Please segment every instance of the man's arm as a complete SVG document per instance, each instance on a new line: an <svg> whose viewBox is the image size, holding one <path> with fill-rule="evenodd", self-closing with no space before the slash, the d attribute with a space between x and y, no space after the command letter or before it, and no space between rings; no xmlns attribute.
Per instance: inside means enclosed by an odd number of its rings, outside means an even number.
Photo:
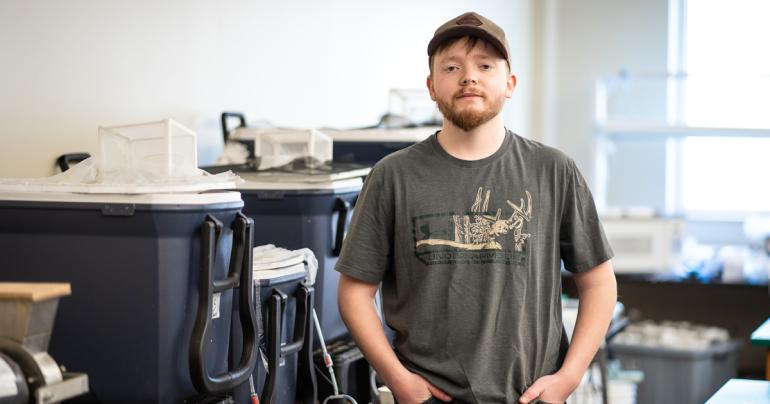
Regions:
<svg viewBox="0 0 770 404"><path fill-rule="evenodd" d="M535 382L522 396L520 402L527 403L539 397L544 401L551 402L564 401L569 394L578 386L584 374L604 339L611 320L617 298L617 285L610 260L599 265L585 272L574 274L579 300L577 319L568 351L564 362L560 370L555 374L542 377Z"/></svg>
<svg viewBox="0 0 770 404"><path fill-rule="evenodd" d="M432 396L444 401L449 401L451 397L430 384L418 375L411 372L403 366L396 356L385 335L374 305L374 298L379 285L364 282L341 273L338 291L338 304L342 318L366 359L384 382L391 390L400 404L420 403L428 399Z"/></svg>

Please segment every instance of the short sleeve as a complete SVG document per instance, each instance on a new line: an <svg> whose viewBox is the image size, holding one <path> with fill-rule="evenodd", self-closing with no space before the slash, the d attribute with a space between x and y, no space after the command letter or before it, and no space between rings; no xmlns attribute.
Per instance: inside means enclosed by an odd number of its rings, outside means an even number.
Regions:
<svg viewBox="0 0 770 404"><path fill-rule="evenodd" d="M584 272L612 258L613 253L602 228L591 192L585 180L574 163L570 158L566 167L566 178L564 202L560 225L559 237L560 241L560 253L566 269L571 272Z"/></svg>
<svg viewBox="0 0 770 404"><path fill-rule="evenodd" d="M344 274L369 283L379 283L390 265L393 248L393 189L390 181L386 181L384 173L385 169L378 164L370 173L366 180L355 205L352 219L335 269Z"/></svg>

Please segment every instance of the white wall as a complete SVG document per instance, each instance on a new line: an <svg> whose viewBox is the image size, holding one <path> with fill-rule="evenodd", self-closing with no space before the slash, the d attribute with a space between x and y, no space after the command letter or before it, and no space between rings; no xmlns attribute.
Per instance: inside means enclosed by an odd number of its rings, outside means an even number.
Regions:
<svg viewBox="0 0 770 404"><path fill-rule="evenodd" d="M3 0L0 7L0 177L46 176L54 172L54 159L62 153L80 151L96 152L97 126L148 121L171 117L198 131L200 164L211 163L221 148L220 113L225 110L244 111L250 121L267 120L277 125L300 127L352 127L375 124L386 110L390 88L423 88L428 69L425 48L436 27L448 19L472 9L498 22L507 32L513 55L513 69L519 78L519 89L505 108L506 125L527 136L530 130L532 76L530 35L533 0L439 1L409 2L405 0L382 2L348 0L332 1L287 0L280 2L177 0L155 1L104 1L94 0L46 1Z"/></svg>
<svg viewBox="0 0 770 404"><path fill-rule="evenodd" d="M536 50L537 61L535 67L538 74L538 82L534 128L545 142L556 146L574 158L587 178L593 178L594 136L594 87L597 76L618 74L622 68L632 73L663 72L667 69L668 0L543 0L535 3L538 25L535 31L536 46L541 47Z"/></svg>

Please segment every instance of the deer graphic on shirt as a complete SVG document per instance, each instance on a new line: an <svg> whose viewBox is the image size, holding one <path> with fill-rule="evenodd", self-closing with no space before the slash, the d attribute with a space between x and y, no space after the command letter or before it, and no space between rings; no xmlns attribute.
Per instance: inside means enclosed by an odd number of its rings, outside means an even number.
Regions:
<svg viewBox="0 0 770 404"><path fill-rule="evenodd" d="M452 240L446 239L430 238L417 241L415 246L430 245L434 246L440 245L453 247L468 250L502 250L502 245L496 240L500 235L507 234L512 230L514 238L514 247L516 251L522 251L525 241L532 235L523 232L525 222L529 222L532 217L532 198L529 192L525 190L526 203L522 197L518 206L509 200L505 200L513 211L507 219L502 218L502 209L498 208L494 217L484 213L489 212L488 207L491 192L480 187L477 192L471 210L471 214L459 215L452 215L451 219L454 230L454 236Z"/></svg>

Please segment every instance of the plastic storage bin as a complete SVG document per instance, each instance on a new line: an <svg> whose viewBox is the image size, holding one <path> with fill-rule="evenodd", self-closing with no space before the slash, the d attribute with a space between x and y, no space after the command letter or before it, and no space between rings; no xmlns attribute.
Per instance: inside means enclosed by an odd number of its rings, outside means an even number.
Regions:
<svg viewBox="0 0 770 404"><path fill-rule="evenodd" d="M194 132L171 119L161 121L118 126L99 127L99 161L98 166L100 175L106 175L117 170L127 170L141 169L165 174L170 177L184 176L197 174L196 136Z"/></svg>
<svg viewBox="0 0 770 404"><path fill-rule="evenodd" d="M230 138L243 143L254 157L259 161L258 168L263 170L270 168L283 166L291 163L296 159L304 159L309 167L319 166L324 163L332 160L332 139L321 131L310 129L295 130L279 129L237 128L230 134Z"/></svg>
<svg viewBox="0 0 770 404"><path fill-rule="evenodd" d="M698 403L703 403L728 380L736 376L737 368L738 351L741 345L740 341L734 340L716 344L701 350L690 350L628 345L611 343L608 348L620 362L623 369L638 369L644 371L644 379L637 389L637 404Z"/></svg>
<svg viewBox="0 0 770 404"><path fill-rule="evenodd" d="M254 220L255 230L254 245L272 244L292 250L303 248L310 248L319 262L314 286L315 290L315 306L324 337L328 342L348 335L348 331L340 316L337 304L337 287L339 280L339 273L334 269L341 247L361 186L361 181L337 181L325 189L319 184L267 184L251 181L259 176L243 175L247 182L239 187L244 203L243 213ZM275 189L258 189L267 185L273 185ZM291 189L292 185L304 187L306 189Z"/></svg>
<svg viewBox="0 0 770 404"><path fill-rule="evenodd" d="M193 374L200 374L190 360L190 348L201 346L205 355L202 362L208 375L218 376L239 364L228 362L230 332L233 306L238 306L240 292L223 288L216 297L209 296L209 324L202 338L193 338L201 303L204 267L217 281L226 278L231 260L241 260L250 240L238 237L235 225L241 218L240 211L243 205L239 194L232 191L200 194L115 195L44 194L0 194L0 280L20 282L68 282L74 293L60 304L49 352L62 366L89 374L90 394L80 398L77 402L128 403L193 403L200 398ZM210 226L213 222L222 226L216 231Z"/></svg>
<svg viewBox="0 0 770 404"><path fill-rule="evenodd" d="M440 129L439 127L420 127L418 128L392 129L367 129L343 131L331 130L325 131L333 140L333 160L337 162L373 165L387 155L420 142L424 140Z"/></svg>
<svg viewBox="0 0 770 404"><path fill-rule="evenodd" d="M267 370L262 360L258 361L252 374L255 388L261 402L275 404L314 403L316 398L315 382L313 378L312 350L313 338L312 321L313 289L302 282L305 278L305 267L300 264L299 268L254 270L255 310L260 311L261 321L259 325L263 339L262 347L267 363ZM231 361L237 360L236 355L242 348L240 325L234 321ZM245 383L234 390L233 397L236 403L249 402L249 386Z"/></svg>

